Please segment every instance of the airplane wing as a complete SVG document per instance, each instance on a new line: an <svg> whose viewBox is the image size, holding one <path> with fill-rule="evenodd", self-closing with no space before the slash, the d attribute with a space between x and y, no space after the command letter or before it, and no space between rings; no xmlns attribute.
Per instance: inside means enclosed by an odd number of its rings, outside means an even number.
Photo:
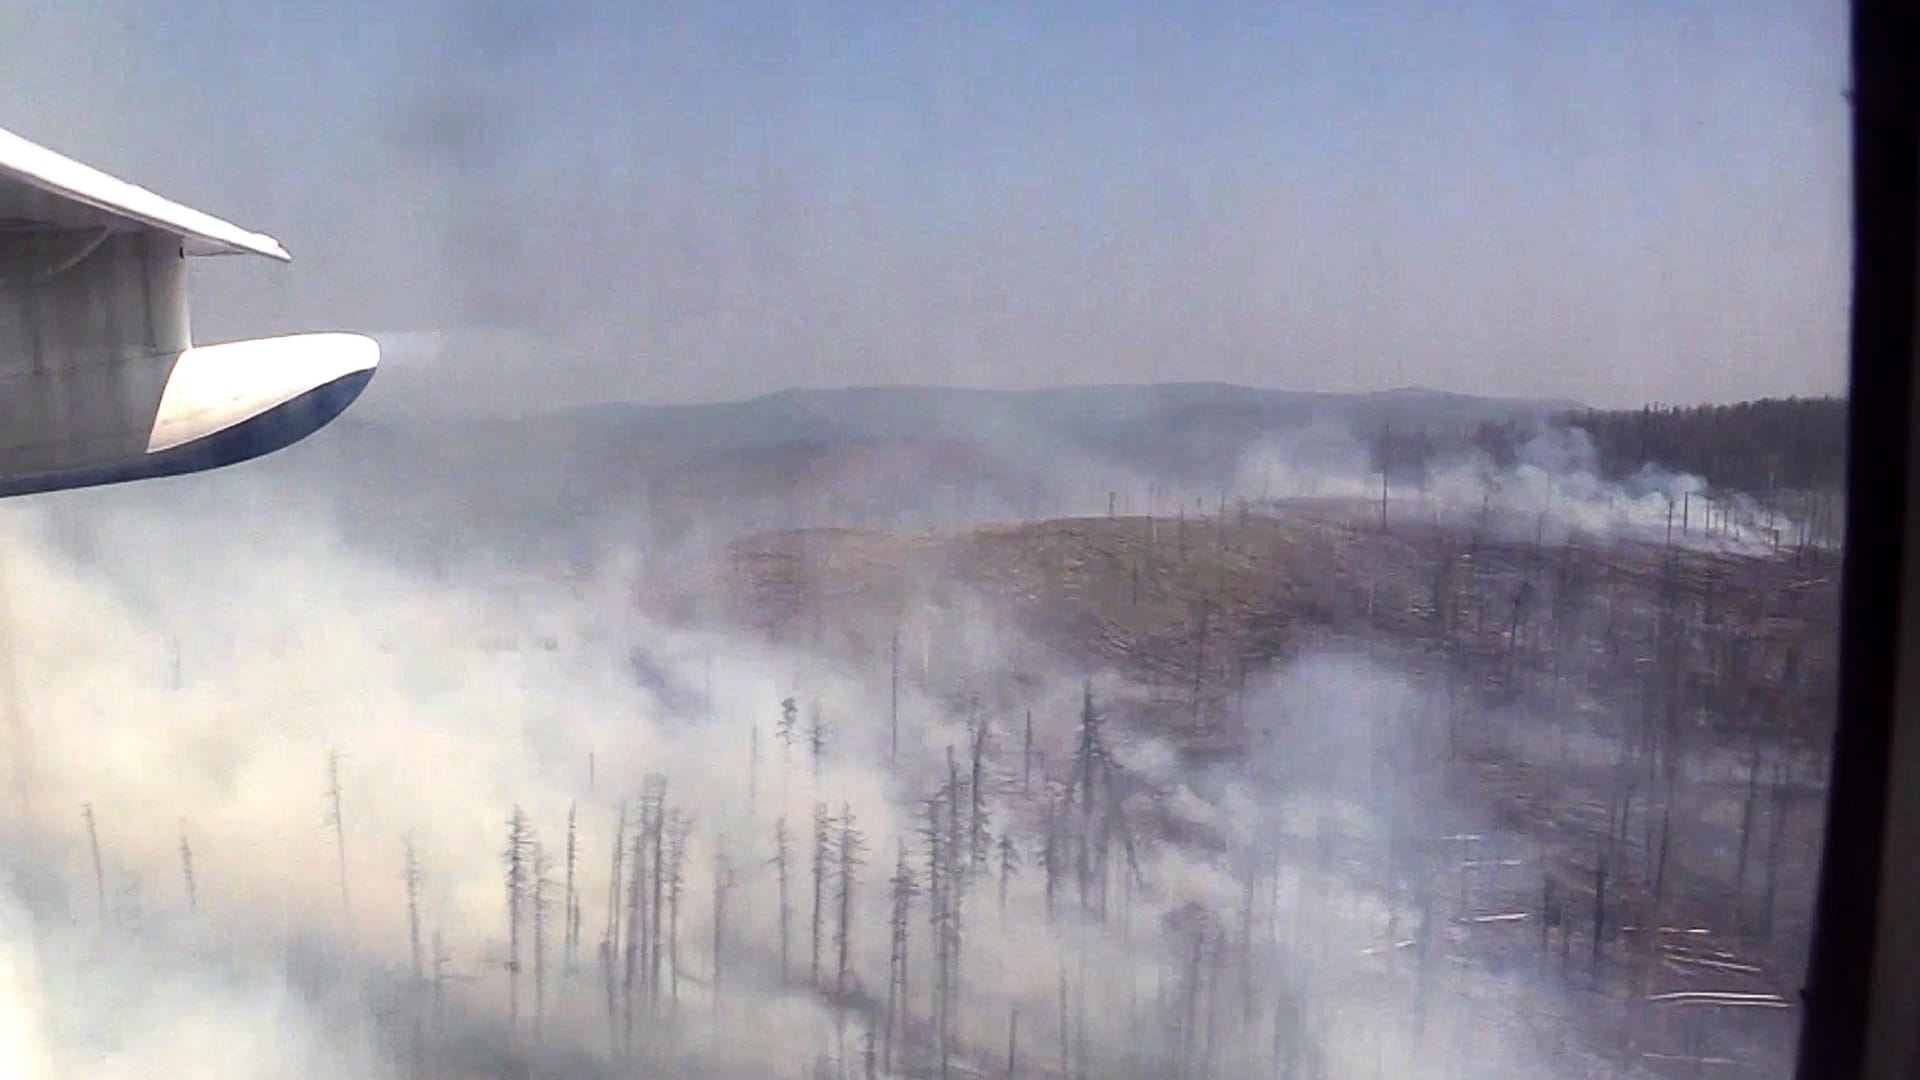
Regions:
<svg viewBox="0 0 1920 1080"><path fill-rule="evenodd" d="M52 228L99 227L152 230L180 237L189 255L252 253L287 262L292 256L271 236L246 230L215 217L172 202L144 188L125 182L0 128L0 188L22 203L1 227L25 225Z"/></svg>
<svg viewBox="0 0 1920 1080"><path fill-rule="evenodd" d="M379 348L370 338L342 333L304 334L195 347L190 329L185 259L197 255L254 254L285 262L291 258L276 239L186 207L0 128L0 497L209 469L254 457L297 441L331 420L358 396L377 366Z"/></svg>

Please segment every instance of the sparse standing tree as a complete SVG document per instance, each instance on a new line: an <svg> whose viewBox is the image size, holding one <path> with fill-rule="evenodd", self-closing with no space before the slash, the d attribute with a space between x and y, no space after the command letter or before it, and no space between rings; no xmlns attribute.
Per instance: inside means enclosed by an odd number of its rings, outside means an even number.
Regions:
<svg viewBox="0 0 1920 1080"><path fill-rule="evenodd" d="M83 816L88 836L92 867L95 879L98 908L101 919L105 921L107 913L107 906L104 885L103 863L98 835L96 818L91 802L83 804Z"/></svg>
<svg viewBox="0 0 1920 1080"><path fill-rule="evenodd" d="M836 864L838 883L836 894L837 922L835 937L836 959L835 993L842 996L848 993L847 981L849 968L854 890L857 885L858 871L864 860L865 841L858 829L849 804L845 803L838 821L839 837Z"/></svg>
<svg viewBox="0 0 1920 1080"><path fill-rule="evenodd" d="M983 758L989 730L987 721L983 718L972 733L970 769L968 787L970 810L969 835L969 852L970 872L977 875L986 872L992 839L989 829L989 814L985 801L985 781L983 771Z"/></svg>
<svg viewBox="0 0 1920 1080"><path fill-rule="evenodd" d="M813 773L817 783L829 736L829 731L822 707L817 699L810 704L807 738Z"/></svg>
<svg viewBox="0 0 1920 1080"><path fill-rule="evenodd" d="M791 836L787 826L787 820L784 814L776 818L775 833L775 852L769 862L775 869L777 883L780 966L781 984L787 986L789 979L790 931L791 913L789 890L791 862Z"/></svg>
<svg viewBox="0 0 1920 1080"><path fill-rule="evenodd" d="M1043 776L1043 817L1039 856L1044 874L1045 913L1049 922L1053 921L1061 858L1060 843L1061 816L1059 801L1051 789L1051 782Z"/></svg>
<svg viewBox="0 0 1920 1080"><path fill-rule="evenodd" d="M194 873L192 853L187 836L183 827L179 841L179 846L187 905L190 916L197 915L197 893Z"/></svg>
<svg viewBox="0 0 1920 1080"><path fill-rule="evenodd" d="M1018 875L1022 864L1021 855L1010 828L1001 834L998 844L999 868L999 884L998 907L1003 916L1007 907L1010 880Z"/></svg>
<svg viewBox="0 0 1920 1080"><path fill-rule="evenodd" d="M664 956L662 947L663 901L664 897L665 829L667 779L656 774L649 777L648 794L652 797L651 840L652 887L649 911L649 936L650 950L648 958L647 983L650 993L650 1002L657 1004L660 992L661 972Z"/></svg>
<svg viewBox="0 0 1920 1080"><path fill-rule="evenodd" d="M922 835L927 845L927 889L929 901L929 936L934 952L934 979L931 991L932 1026L937 1047L944 1059L948 1035L951 941L948 926L952 884L949 879L946 833L943 817L943 795L937 793L925 802L926 823Z"/></svg>
<svg viewBox="0 0 1920 1080"><path fill-rule="evenodd" d="M904 841L897 845L896 870L889 882L891 902L889 980L887 994L882 1057L883 1068L891 1072L893 1064L893 1035L897 1021L904 1032L910 992L908 977L908 952L911 903L919 888L907 860Z"/></svg>
<svg viewBox="0 0 1920 1080"><path fill-rule="evenodd" d="M553 906L550 859L536 838L529 838L531 870L531 917L533 933L533 990L532 1045L537 1056L543 1044L545 1018L547 954L549 914Z"/></svg>
<svg viewBox="0 0 1920 1080"><path fill-rule="evenodd" d="M330 750L328 758L328 785L327 790L328 806L327 825L335 831L339 882L343 911L350 908L348 890L344 833L343 794L339 771L340 753Z"/></svg>
<svg viewBox="0 0 1920 1080"><path fill-rule="evenodd" d="M577 806L570 803L567 818L567 830L565 846L564 887L562 908L563 928L563 974L570 976L576 967L579 933L579 908L576 883L577 843ZM418 949L416 932L416 966Z"/></svg>
<svg viewBox="0 0 1920 1080"><path fill-rule="evenodd" d="M776 737L782 746L783 764L789 761L792 747L797 735L797 725L798 709L796 700L792 697L786 697L780 703L781 715L776 727Z"/></svg>
<svg viewBox="0 0 1920 1080"><path fill-rule="evenodd" d="M631 1063L633 1045L635 990L640 984L647 955L646 926L646 907L648 876L646 867L649 833L649 817L648 802L643 798L640 815L632 834L631 868L627 878L625 951L622 984L622 1059Z"/></svg>
<svg viewBox="0 0 1920 1080"><path fill-rule="evenodd" d="M417 987L424 977L419 906L419 895L422 876L412 835L408 833L404 838L403 880L408 908L408 926L412 977Z"/></svg>
<svg viewBox="0 0 1920 1080"><path fill-rule="evenodd" d="M820 957L822 945L825 887L830 870L832 818L825 803L816 802L813 813L813 841L811 870L812 892L809 983L817 988L820 984Z"/></svg>
<svg viewBox="0 0 1920 1080"><path fill-rule="evenodd" d="M671 975L670 1001L677 1007L678 988L680 980L681 966L678 950L678 930L681 902L684 889L684 864L688 844L693 828L693 818L674 810L669 818L668 877L668 914L667 937L668 965Z"/></svg>
<svg viewBox="0 0 1920 1080"><path fill-rule="evenodd" d="M1023 797L1030 793L1030 784L1034 754L1032 711L1029 707L1025 712L1022 760L1022 793Z"/></svg>
<svg viewBox="0 0 1920 1080"><path fill-rule="evenodd" d="M613 842L606 909L606 924L599 950L604 984L610 1055L616 1061L621 1060L618 1019L619 1015L618 970L623 947L621 928L622 902L622 887L625 882L624 862L626 849L625 830L625 802L619 808Z"/></svg>
<svg viewBox="0 0 1920 1080"><path fill-rule="evenodd" d="M510 1034L516 1029L519 1005L519 981L521 946L521 934L530 881L530 848L533 840L532 831L521 808L515 804L509 819L507 844L502 856L506 869L506 908L508 927L508 957L506 963L509 987L509 1007L508 1026Z"/></svg>
<svg viewBox="0 0 1920 1080"><path fill-rule="evenodd" d="M725 934L725 896L735 886L735 875L727 852L722 848L716 852L714 862L713 908L714 912L713 937L713 969L712 984L714 1008L717 1016L722 997L722 980Z"/></svg>

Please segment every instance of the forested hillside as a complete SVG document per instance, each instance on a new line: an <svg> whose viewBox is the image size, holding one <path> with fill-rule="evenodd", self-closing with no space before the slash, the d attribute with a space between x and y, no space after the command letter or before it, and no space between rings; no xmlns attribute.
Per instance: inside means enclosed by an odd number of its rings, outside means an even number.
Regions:
<svg viewBox="0 0 1920 1080"><path fill-rule="evenodd" d="M1712 487L1758 495L1777 490L1834 490L1844 485L1846 400L1836 397L1755 400L1725 405L1673 406L1649 405L1633 410L1564 410L1551 415L1549 425L1584 431L1594 450L1594 466L1606 479L1621 480L1648 467L1698 476ZM1417 477L1433 465L1473 449L1484 453L1502 469L1515 463L1522 448L1540 432L1538 425L1523 418L1481 421L1472 431L1382 426L1371 432L1372 467L1398 477Z"/></svg>
<svg viewBox="0 0 1920 1080"><path fill-rule="evenodd" d="M1589 411L1567 415L1566 422L1589 433L1602 468L1614 476L1628 475L1648 463L1701 476L1712 485L1759 492L1774 488L1832 488L1844 482L1846 402L1842 397L1760 399L1736 404L1683 407L1648 406L1638 411Z"/></svg>

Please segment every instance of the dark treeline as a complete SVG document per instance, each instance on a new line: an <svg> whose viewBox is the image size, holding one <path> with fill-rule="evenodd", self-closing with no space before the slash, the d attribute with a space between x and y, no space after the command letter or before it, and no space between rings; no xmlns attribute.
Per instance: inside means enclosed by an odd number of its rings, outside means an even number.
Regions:
<svg viewBox="0 0 1920 1080"><path fill-rule="evenodd" d="M1844 481L1846 400L1838 397L1759 399L1728 405L1673 406L1649 405L1633 410L1584 410L1555 414L1552 424L1584 431L1593 444L1598 472L1610 480L1628 477L1648 466L1697 475L1716 488L1760 494L1777 489L1835 489ZM1396 478L1417 479L1433 461L1478 449L1502 467L1511 466L1539 428L1524 420L1485 421L1470 431L1377 430L1370 439L1374 470L1384 468Z"/></svg>
<svg viewBox="0 0 1920 1080"><path fill-rule="evenodd" d="M1715 486L1759 493L1774 488L1837 488L1845 478L1846 399L1837 397L1760 399L1736 404L1683 407L1648 406L1636 411L1588 411L1567 416L1564 421L1589 433L1602 469L1608 476L1626 476L1649 464L1700 476Z"/></svg>

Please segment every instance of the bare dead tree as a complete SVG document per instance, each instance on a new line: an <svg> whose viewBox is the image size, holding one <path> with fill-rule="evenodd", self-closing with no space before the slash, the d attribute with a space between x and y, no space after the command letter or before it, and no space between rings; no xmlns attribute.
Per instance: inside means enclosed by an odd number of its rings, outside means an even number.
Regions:
<svg viewBox="0 0 1920 1080"><path fill-rule="evenodd" d="M328 810L326 823L335 832L338 867L339 885L343 909L350 908L348 892L344 831L343 794L339 771L340 753L330 750L328 758L328 773L327 788Z"/></svg>
<svg viewBox="0 0 1920 1080"><path fill-rule="evenodd" d="M1074 780L1069 785L1066 798L1071 804L1077 789L1081 811L1081 821L1076 850L1076 876L1080 903L1083 910L1088 907L1092 875L1093 818L1095 810L1095 785L1097 776L1106 756L1101 734L1101 719L1095 708L1090 679L1083 683L1083 703L1076 749Z"/></svg>
<svg viewBox="0 0 1920 1080"><path fill-rule="evenodd" d="M1018 877L1022 863L1022 858L1010 828L1001 834L998 843L999 871L999 885L998 908L1003 915L1007 905L1011 878Z"/></svg>
<svg viewBox="0 0 1920 1080"><path fill-rule="evenodd" d="M722 979L725 937L725 896L736 884L735 872L727 852L722 848L716 852L714 859L713 906L714 915L713 932L713 962L712 985L714 1008L717 1014L722 998Z"/></svg>
<svg viewBox="0 0 1920 1080"><path fill-rule="evenodd" d="M508 928L508 957L506 961L509 989L509 1033L516 1029L519 1010L521 936L529 893L533 833L521 808L515 805L509 818L507 844L501 856L506 869L506 909Z"/></svg>
<svg viewBox="0 0 1920 1080"><path fill-rule="evenodd" d="M1034 754L1032 711L1029 707L1025 712L1022 758L1022 793L1023 797L1030 793L1030 785Z"/></svg>
<svg viewBox="0 0 1920 1080"><path fill-rule="evenodd" d="M668 782L664 776L656 774L648 776L642 801L650 800L652 808L650 827L652 882L648 921L650 950L648 956L647 981L651 1002L657 1003L659 998L662 966L664 958L662 943L665 847L665 802Z"/></svg>
<svg viewBox="0 0 1920 1080"><path fill-rule="evenodd" d="M1070 1045L1071 1025L1070 1021L1068 983L1064 958L1060 964L1058 980L1058 1000L1059 1074L1063 1079L1072 1076L1071 1068Z"/></svg>
<svg viewBox="0 0 1920 1080"><path fill-rule="evenodd" d="M774 867L777 882L780 967L781 982L783 986L789 983L789 965L791 909L789 897L790 874L792 858L791 836L787 826L787 820L784 814L775 819L775 853L768 863Z"/></svg>
<svg viewBox="0 0 1920 1080"><path fill-rule="evenodd" d="M419 900L422 875L412 835L408 833L404 838L403 880L408 908L408 925L412 976L416 987L424 978Z"/></svg>
<svg viewBox="0 0 1920 1080"><path fill-rule="evenodd" d="M1011 1080L1018 1075L1018 1022L1019 1018L1018 1005L1010 1006L1009 1015L1007 1053L1006 1076Z"/></svg>
<svg viewBox="0 0 1920 1080"><path fill-rule="evenodd" d="M986 872L992 839L989 829L989 812L986 806L985 782L983 761L989 730L988 722L983 717L972 732L968 788L969 804L969 854L970 872L976 875Z"/></svg>
<svg viewBox="0 0 1920 1080"><path fill-rule="evenodd" d="M927 890L929 901L929 937L934 953L934 980L931 990L931 1009L935 1041L944 1061L947 1053L950 990L951 986L951 938L949 926L952 884L950 880L947 832L943 819L944 799L939 792L925 802L925 824L922 831L927 853Z"/></svg>
<svg viewBox="0 0 1920 1080"><path fill-rule="evenodd" d="M891 901L889 978L886 1002L882 1057L883 1068L891 1073L893 1066L893 1034L897 1023L904 1032L910 996L910 985L908 977L908 943L912 901L919 888L907 860L905 843L897 844L896 870L889 883Z"/></svg>
<svg viewBox="0 0 1920 1080"><path fill-rule="evenodd" d="M780 718L776 726L776 738L781 744L783 759L783 764L790 760L791 749L798 734L797 727L798 708L796 700L792 697L786 697L780 703Z"/></svg>
<svg viewBox="0 0 1920 1080"><path fill-rule="evenodd" d="M83 805L82 814L88 836L91 861L96 887L97 900L100 917L104 922L107 914L107 905L104 887L104 878L103 863L97 828L97 823L93 807L90 802Z"/></svg>
<svg viewBox="0 0 1920 1080"><path fill-rule="evenodd" d="M836 892L837 922L834 942L836 951L836 994L843 996L848 992L847 980L849 968L854 891L857 885L859 869L864 863L865 840L857 828L850 804L844 803L838 822L839 828L838 848L836 854L837 888Z"/></svg>
<svg viewBox="0 0 1920 1080"><path fill-rule="evenodd" d="M530 838L531 887L530 910L532 926L533 994L532 1043L536 1055L543 1045L545 1016L548 933L549 917L553 904L550 860L537 838Z"/></svg>
<svg viewBox="0 0 1920 1080"><path fill-rule="evenodd" d="M810 705L807 738L814 776L818 777L826 751L829 737L829 727L820 703L816 698Z"/></svg>
<svg viewBox="0 0 1920 1080"><path fill-rule="evenodd" d="M817 988L820 984L820 962L824 927L823 922L827 880L831 870L831 833L833 821L825 803L815 802L813 814L813 841L811 870L812 892L809 983Z"/></svg>
<svg viewBox="0 0 1920 1080"><path fill-rule="evenodd" d="M648 850L649 830L647 804L643 799L641 812L632 834L631 868L627 877L625 950L621 986L622 1014L621 1060L631 1062L632 1054L636 989L639 985L647 956L646 929L646 907L648 876L645 863Z"/></svg>
<svg viewBox="0 0 1920 1080"><path fill-rule="evenodd" d="M580 922L579 899L576 886L577 842L577 806L570 803L567 818L567 829L565 845L564 888L562 907L563 929L563 972L570 976L577 964Z"/></svg>
<svg viewBox="0 0 1920 1080"><path fill-rule="evenodd" d="M671 973L670 1001L677 1007L678 988L682 969L678 949L678 931L681 903L684 890L684 867L688 844L694 825L692 817L673 810L669 815L668 876L668 905L667 938L668 966Z"/></svg>
<svg viewBox="0 0 1920 1080"><path fill-rule="evenodd" d="M1049 922L1053 920L1062 858L1061 841L1062 814L1059 800L1054 793L1050 782L1043 777L1043 817L1039 856L1044 875L1045 912Z"/></svg>
<svg viewBox="0 0 1920 1080"><path fill-rule="evenodd" d="M899 731L898 723L899 713L899 632L897 626L891 637L890 656L889 761L890 766L896 762L898 757Z"/></svg>
<svg viewBox="0 0 1920 1080"><path fill-rule="evenodd" d="M197 893L191 847L183 827L179 841L179 851L181 860L185 894L189 915L197 915Z"/></svg>
<svg viewBox="0 0 1920 1080"><path fill-rule="evenodd" d="M604 986L610 1057L616 1061L622 1060L619 1024L619 961L623 951L622 930L622 887L627 883L624 867L626 847L626 817L624 801L619 807L612 849L606 908L606 923L599 949Z"/></svg>

